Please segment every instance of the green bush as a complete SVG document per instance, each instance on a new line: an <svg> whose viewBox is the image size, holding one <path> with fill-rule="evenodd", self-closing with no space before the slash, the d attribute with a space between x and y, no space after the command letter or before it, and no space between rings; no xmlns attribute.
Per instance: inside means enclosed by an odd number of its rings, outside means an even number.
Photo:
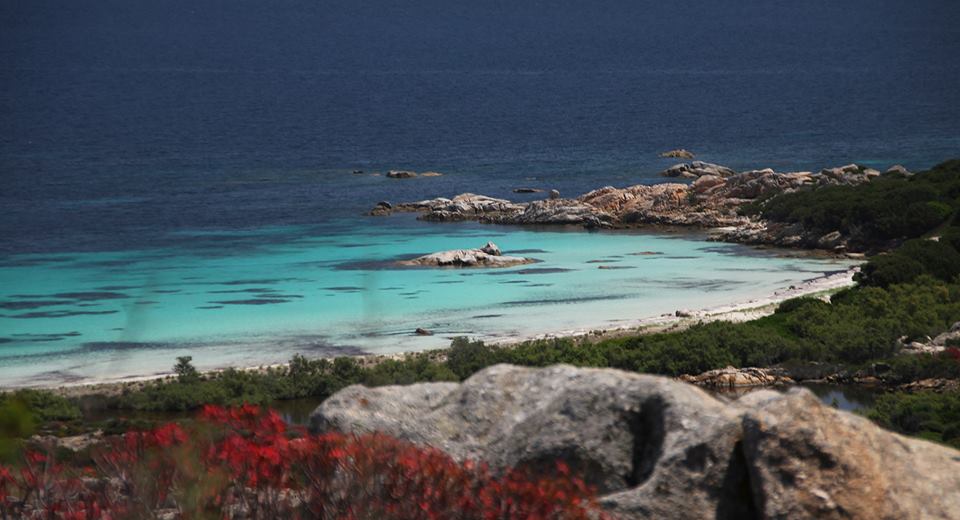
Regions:
<svg viewBox="0 0 960 520"><path fill-rule="evenodd" d="M472 341L464 337L458 337L452 340L451 346L447 354L446 366L461 380L465 379L478 370L496 363L497 359L496 352L481 341Z"/></svg>
<svg viewBox="0 0 960 520"><path fill-rule="evenodd" d="M908 393L899 392L882 395L865 414L883 427L908 435L917 436L952 446L960 450L960 393L954 392L941 393L929 392Z"/></svg>
<svg viewBox="0 0 960 520"><path fill-rule="evenodd" d="M72 421L80 418L82 414L78 405L73 401L46 390L22 389L16 391L0 394L0 405L12 403L19 403L37 422L66 421Z"/></svg>
<svg viewBox="0 0 960 520"><path fill-rule="evenodd" d="M960 208L957 198L960 191L960 160L943 163L926 172L909 177L887 175L866 184L857 186L833 186L814 188L776 196L759 204L762 216L771 221L801 224L814 234L821 235L834 231L840 231L851 238L853 243L868 247L881 246L891 240L920 237L946 221Z"/></svg>
<svg viewBox="0 0 960 520"><path fill-rule="evenodd" d="M930 240L909 240L896 250L887 254L875 256L862 268L856 279L863 284L881 287L886 287L894 284L908 282L924 274L949 282L960 275L960 253L950 242Z"/></svg>

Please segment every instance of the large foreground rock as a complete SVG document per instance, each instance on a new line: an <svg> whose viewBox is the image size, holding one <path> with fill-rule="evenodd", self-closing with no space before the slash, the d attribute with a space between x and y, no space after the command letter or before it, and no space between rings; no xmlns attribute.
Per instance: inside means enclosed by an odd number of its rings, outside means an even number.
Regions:
<svg viewBox="0 0 960 520"><path fill-rule="evenodd" d="M864 419L823 405L808 391L799 389L783 394L764 389L732 402L721 402L696 387L668 379L605 369L582 369L561 365L538 370L500 365L480 371L462 384L436 383L374 388L350 386L325 401L311 416L311 429L356 432L380 431L412 441L438 447L458 459L482 459L496 470L523 464L551 472L555 460L563 459L599 489L603 506L625 518L955 518L960 508L960 451L886 432Z"/></svg>

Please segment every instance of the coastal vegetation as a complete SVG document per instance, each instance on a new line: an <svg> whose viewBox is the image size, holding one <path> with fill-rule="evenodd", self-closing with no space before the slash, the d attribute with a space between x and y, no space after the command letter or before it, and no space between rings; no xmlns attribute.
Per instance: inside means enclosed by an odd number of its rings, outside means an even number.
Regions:
<svg viewBox="0 0 960 520"><path fill-rule="evenodd" d="M212 374L199 374L185 357L178 360L174 376L107 398L107 407L118 410L163 411L195 410L206 404L232 406L247 403L265 405L275 401L305 397L324 398L351 384L380 385L463 380L479 370L500 362L533 367L562 363L588 367L604 367L671 376L694 374L722 367L805 367L835 373L867 373L890 386L931 378L960 379L960 350L953 339L941 353L900 355L903 346L915 341L923 343L960 320L960 161L952 161L917 175L886 174L873 182L852 187L832 186L786 194L763 203L766 218L787 220L823 230L841 229L872 244L900 242L896 248L870 258L857 278L859 285L833 294L828 301L807 297L784 301L773 315L743 323L718 322L697 324L683 330L608 339L562 338L531 341L502 348L463 338L454 339L449 349L368 363L354 358L312 359L296 356L285 366L256 371L230 369ZM867 414L885 426L905 433L954 442L953 397L924 396L907 398L898 394L883 399ZM37 424L69 424L80 416L76 402L45 392L23 391L0 397L0 407L27 406ZM924 404L922 417L906 414L913 402Z"/></svg>
<svg viewBox="0 0 960 520"><path fill-rule="evenodd" d="M866 414L869 418L886 428L903 433L950 445L960 450L960 392L941 392L924 391L915 393L903 392L890 393L882 395Z"/></svg>
<svg viewBox="0 0 960 520"><path fill-rule="evenodd" d="M810 234L823 235L836 231L851 238L851 242L874 249L882 249L897 241L925 235L956 216L960 203L960 160L952 160L940 164L929 170L915 175L906 175L894 172L888 173L868 183L855 186L841 185L795 191L752 203L743 210L748 213L758 213L770 221L800 224Z"/></svg>
<svg viewBox="0 0 960 520"><path fill-rule="evenodd" d="M83 457L64 457L49 449L29 449L15 466L0 465L0 518L60 518L67 519L136 518L382 518L387 519L476 518L606 518L593 499L594 491L561 461L552 473L534 473L527 468L515 468L496 474L474 461L458 462L438 449L425 447L380 434L350 435L339 433L309 434L301 428L289 428L276 412L251 405L235 408L204 407L195 420L183 424L167 423L146 431L131 431L89 449Z"/></svg>

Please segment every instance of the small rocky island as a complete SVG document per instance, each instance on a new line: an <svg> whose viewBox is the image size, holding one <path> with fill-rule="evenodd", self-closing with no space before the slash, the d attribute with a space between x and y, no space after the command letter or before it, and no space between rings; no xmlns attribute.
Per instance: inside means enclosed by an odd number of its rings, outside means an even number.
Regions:
<svg viewBox="0 0 960 520"><path fill-rule="evenodd" d="M524 257L504 256L498 246L490 241L482 247L475 249L461 249L444 251L422 256L409 260L399 261L399 265L423 267L505 267L534 263L536 260Z"/></svg>

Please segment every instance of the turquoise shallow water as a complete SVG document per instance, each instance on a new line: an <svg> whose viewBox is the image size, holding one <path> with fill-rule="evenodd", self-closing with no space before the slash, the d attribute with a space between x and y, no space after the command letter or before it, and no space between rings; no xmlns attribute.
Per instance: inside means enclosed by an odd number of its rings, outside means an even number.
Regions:
<svg viewBox="0 0 960 520"><path fill-rule="evenodd" d="M807 258L788 258L738 245L706 242L700 235L509 228L470 223L427 224L402 215L385 219L346 219L320 229L270 228L244 232L178 232L179 248L103 253L11 256L0 267L0 385L45 384L148 375L168 370L177 355L190 355L201 369L282 362L298 351L308 356L366 352L383 353L443 347L458 334L493 340L590 327L611 327L683 308L705 308L764 296L797 282L846 267L845 262ZM396 267L395 260L444 249L477 247L491 239L506 253L534 257L540 262L508 269L417 269ZM419 326L435 331L434 337L420 337L412 332Z"/></svg>

